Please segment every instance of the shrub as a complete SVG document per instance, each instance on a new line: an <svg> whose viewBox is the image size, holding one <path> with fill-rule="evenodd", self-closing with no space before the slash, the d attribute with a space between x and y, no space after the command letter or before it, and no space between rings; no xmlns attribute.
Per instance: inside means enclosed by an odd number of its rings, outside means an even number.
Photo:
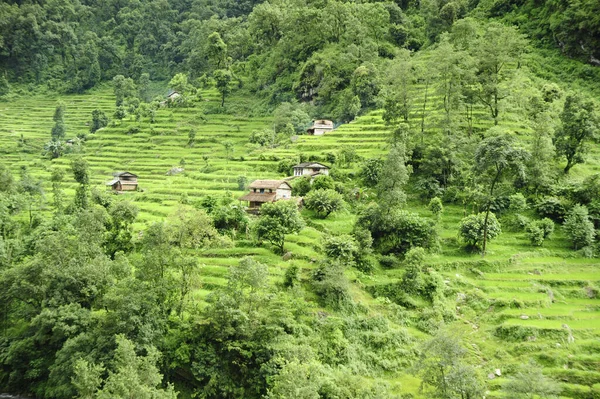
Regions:
<svg viewBox="0 0 600 399"><path fill-rule="evenodd" d="M443 205L441 200L439 197L435 197L431 199L429 203L428 208L435 216L438 221L441 217L443 212Z"/></svg>
<svg viewBox="0 0 600 399"><path fill-rule="evenodd" d="M294 196L304 196L311 190L310 177L299 177L301 178L294 179L292 186L292 191Z"/></svg>
<svg viewBox="0 0 600 399"><path fill-rule="evenodd" d="M425 249L418 247L416 247L409 250L405 257L404 263L405 265L405 271L402 277L401 286L405 291L411 294L415 294L420 292L424 284L422 273L422 269L425 258Z"/></svg>
<svg viewBox="0 0 600 399"><path fill-rule="evenodd" d="M380 264L382 268L390 269L399 267L400 265L400 261L396 256L392 255L383 255L379 257L379 264Z"/></svg>
<svg viewBox="0 0 600 399"><path fill-rule="evenodd" d="M352 302L349 290L349 284L343 272L343 267L336 263L331 264L323 263L314 271L312 278L313 280L312 285L315 292L319 297L321 304L336 309L341 309L349 307Z"/></svg>
<svg viewBox="0 0 600 399"><path fill-rule="evenodd" d="M459 226L459 234L465 243L472 248L479 248L481 243L483 242L484 234L485 213L482 213L470 215L462 219ZM500 224L493 213L490 212L488 219L488 223L487 240L490 241L498 236L501 232L501 228Z"/></svg>
<svg viewBox="0 0 600 399"><path fill-rule="evenodd" d="M530 241L534 246L542 246L544 241L544 231L538 226L534 223L531 223L527 228L527 234Z"/></svg>
<svg viewBox="0 0 600 399"><path fill-rule="evenodd" d="M545 239L549 238L549 236L553 233L554 229L554 224L551 219L545 218L544 219L537 221L532 222L527 225L526 230L528 237L533 245L538 246L542 246Z"/></svg>
<svg viewBox="0 0 600 399"><path fill-rule="evenodd" d="M284 275L283 286L287 288L293 287L294 286L298 284L299 280L299 268L296 264L291 264L286 270Z"/></svg>
<svg viewBox="0 0 600 399"><path fill-rule="evenodd" d="M358 248L353 237L348 235L342 235L338 236L333 236L325 238L324 247L325 254L330 258L341 262L344 264L349 264L353 263L358 251Z"/></svg>
<svg viewBox="0 0 600 399"><path fill-rule="evenodd" d="M325 175L318 175L314 180L312 184L312 189L314 190L325 189L332 189L332 191L335 187L335 183L333 179L329 176Z"/></svg>
<svg viewBox="0 0 600 399"><path fill-rule="evenodd" d="M436 246L438 241L438 237L433 222L416 214L400 210L389 211L378 206L371 206L363 211L359 216L357 223L357 227L366 229L371 232L374 247L382 254L387 254L391 253L402 254L406 253L411 247L421 247L430 249Z"/></svg>
<svg viewBox="0 0 600 399"><path fill-rule="evenodd" d="M516 193L516 194L509 196L509 200L510 204L509 206L509 210L513 212L522 212L526 210L528 208L526 199L522 193Z"/></svg>
<svg viewBox="0 0 600 399"><path fill-rule="evenodd" d="M562 222L566 213L565 207L558 198L554 197L548 197L541 200L535 205L535 209L538 214L542 217L551 219L556 222Z"/></svg>
<svg viewBox="0 0 600 399"><path fill-rule="evenodd" d="M317 216L324 219L330 214L341 209L344 203L342 195L331 189L317 189L309 192L305 198L305 205L307 209L312 210L317 214Z"/></svg>
<svg viewBox="0 0 600 399"><path fill-rule="evenodd" d="M586 207L582 205L576 205L568 214L565 219L563 226L565 232L573 244L574 249L577 249L590 246L593 244L595 235L594 225L589 219L588 211Z"/></svg>
<svg viewBox="0 0 600 399"><path fill-rule="evenodd" d="M359 176L365 185L369 187L375 187L378 183L381 172L382 171L384 162L381 158L370 158L363 162L359 172Z"/></svg>

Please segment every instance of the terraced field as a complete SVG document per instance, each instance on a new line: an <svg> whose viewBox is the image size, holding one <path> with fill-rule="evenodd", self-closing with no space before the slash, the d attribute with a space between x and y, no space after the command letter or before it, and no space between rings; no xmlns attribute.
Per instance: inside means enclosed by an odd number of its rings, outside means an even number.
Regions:
<svg viewBox="0 0 600 399"><path fill-rule="evenodd" d="M449 295L456 297L456 327L468 330L468 340L481 360L481 371L486 375L499 367L505 375L531 357L543 364L547 373L563 383L563 396L575 398L593 397L592 385L600 383L600 262L596 259L574 259L560 228L542 249L533 249L522 233L505 232L491 244L485 262L477 255L465 254L456 241L457 226L463 215L463 208L447 206L439 230L443 243L441 252L430 257L426 264L442 273ZM381 112L371 112L323 137L299 136L297 140L273 149L261 148L247 142L251 132L271 126L270 117L242 117L202 113L203 106L217 103L218 95L213 89L203 93L204 102L193 108L163 108L158 111L155 123L127 119L89 135L86 143L72 152L83 154L93 168L92 183L96 189L103 190L113 171L126 170L139 175L140 191L121 195L141 208L135 229L141 230L150 223L168 217L180 202L193 202L207 195L226 195L236 198L244 193L238 189L237 177L244 176L249 182L258 178L280 178L276 167L279 160L303 154L325 160L328 153L337 153L342 147L353 147L361 157L383 156L386 151L388 130L381 120ZM266 248L257 247L248 239L237 240L235 248L204 251L197 254L202 270L194 298L200 302L215 288L225 284L229 267L242 257L250 255L268 264L273 281L279 281L290 263L297 264L306 276L320 254L320 243L326 234L348 233L355 218L348 212L340 212L325 220L315 220L304 210L308 225L300 234L289 237L285 248L294 254L294 260L285 262ZM42 155L44 143L49 140L54 108L59 98L42 95L31 95L0 104L0 162L8 165L16 172L25 165L33 175L43 180L46 191L50 192L49 175L53 165L67 170L72 154L52 161ZM114 99L109 88L105 87L84 95L59 97L67 105L66 118L68 139L86 131L92 109L100 108L112 116ZM394 313L393 305L369 295L364 288L398 283L403 270L378 270L372 277L353 270L348 271L356 297L374 312ZM600 170L599 151L595 149L590 163L578 169L577 178ZM433 129L439 114L434 95L426 108L426 123ZM504 124L526 140L529 127L519 125L509 112ZM412 376L390 376L418 397L417 382ZM425 336L413 326L415 314L397 322L419 338ZM484 129L493 125L483 109L478 109L476 127ZM407 208L427 217L431 216L421 203L411 202ZM488 397L494 397L503 377L491 381L492 390ZM74 182L69 178L66 184L66 195L74 194ZM190 128L196 131L195 145L187 145ZM335 166L345 172L356 171L356 164ZM183 167L184 173L167 175L173 167ZM234 143L228 159L224 142ZM412 116L418 120L421 110L415 108Z"/></svg>

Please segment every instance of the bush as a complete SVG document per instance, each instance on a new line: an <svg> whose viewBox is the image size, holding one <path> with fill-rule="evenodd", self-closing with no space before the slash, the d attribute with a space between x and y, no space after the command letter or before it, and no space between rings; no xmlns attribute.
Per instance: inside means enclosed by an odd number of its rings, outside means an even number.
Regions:
<svg viewBox="0 0 600 399"><path fill-rule="evenodd" d="M465 243L472 248L480 248L480 246L483 242L484 234L485 213L482 213L470 215L462 219L459 226L459 234ZM501 228L500 224L493 213L490 212L488 222L487 240L490 241L498 236L501 232Z"/></svg>
<svg viewBox="0 0 600 399"><path fill-rule="evenodd" d="M383 255L379 257L379 263L381 267L387 269L391 269L396 268L400 266L400 261L396 256L392 255Z"/></svg>
<svg viewBox="0 0 600 399"><path fill-rule="evenodd" d="M310 177L299 177L301 178L294 179L292 186L292 191L294 196L304 196L311 190Z"/></svg>
<svg viewBox="0 0 600 399"><path fill-rule="evenodd" d="M315 189L317 190L312 190L305 196L305 205L307 209L312 210L321 218L325 219L328 215L341 209L344 203L342 195L331 189Z"/></svg>
<svg viewBox="0 0 600 399"><path fill-rule="evenodd" d="M574 249L578 249L591 246L594 242L595 234L594 225L589 219L588 211L586 207L582 205L576 205L568 214L563 225L564 231L572 242Z"/></svg>
<svg viewBox="0 0 600 399"><path fill-rule="evenodd" d="M443 212L443 205L441 200L439 197L435 197L431 199L429 203L428 208L435 216L438 221L441 217Z"/></svg>
<svg viewBox="0 0 600 399"><path fill-rule="evenodd" d="M357 223L357 227L370 230L373 241L373 245L380 253L385 254L395 253L398 254L404 254L413 247L421 247L429 249L434 248L438 242L438 237L436 232L434 223L413 213L400 210L389 211L388 209L383 209L378 206L371 206L363 211L359 216Z"/></svg>
<svg viewBox="0 0 600 399"><path fill-rule="evenodd" d="M516 193L516 194L509 196L509 203L510 201L509 210L512 212L517 212L517 213L525 211L528 208L526 199L522 193Z"/></svg>
<svg viewBox="0 0 600 399"><path fill-rule="evenodd" d="M361 167L359 171L359 176L363 182L367 187L375 187L378 183L381 172L383 168L384 161L380 158L370 158L363 162Z"/></svg>
<svg viewBox="0 0 600 399"><path fill-rule="evenodd" d="M331 264L323 263L314 271L312 278L313 280L312 284L315 292L319 297L321 304L336 309L341 309L349 307L352 303L349 288L349 284L343 272L343 267L336 263Z"/></svg>
<svg viewBox="0 0 600 399"><path fill-rule="evenodd" d="M538 246L542 246L545 239L550 237L554 230L554 223L549 218L545 218L538 221L531 222L526 228L527 235L533 245Z"/></svg>
<svg viewBox="0 0 600 399"><path fill-rule="evenodd" d="M343 264L354 264L358 249L356 242L352 236L348 235L341 235L339 236L333 236L325 238L324 249L326 256Z"/></svg>
<svg viewBox="0 0 600 399"><path fill-rule="evenodd" d="M325 189L329 189L333 190L335 187L335 183L333 179L329 176L325 175L319 175L313 180L312 187L313 190Z"/></svg>
<svg viewBox="0 0 600 399"><path fill-rule="evenodd" d="M566 209L559 199L555 197L548 197L541 200L535 205L535 209L538 214L542 217L551 219L556 222L562 222L564 219L566 213Z"/></svg>
<svg viewBox="0 0 600 399"><path fill-rule="evenodd" d="M401 286L405 291L411 294L416 294L420 292L424 284L422 273L422 269L425 258L425 252L423 248L417 247L410 249L406 255L404 263L405 265L405 271L402 277Z"/></svg>

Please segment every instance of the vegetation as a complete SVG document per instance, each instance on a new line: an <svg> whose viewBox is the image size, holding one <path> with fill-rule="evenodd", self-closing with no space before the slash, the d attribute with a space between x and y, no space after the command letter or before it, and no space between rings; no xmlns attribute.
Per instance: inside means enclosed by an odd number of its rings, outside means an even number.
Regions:
<svg viewBox="0 0 600 399"><path fill-rule="evenodd" d="M600 274L598 268L600 213L599 87L597 2L476 1L318 2L288 1L129 1L82 2L68 1L8 1L0 4L0 381L0 391L40 398L421 398L534 397L591 398L599 395ZM285 179L293 187L291 199L280 199L250 212L240 198L255 179ZM105 186L117 171L135 172L139 180L138 190L116 193ZM293 165L316 162L329 166L329 174L294 177ZM332 119L336 130L319 137L303 134L315 119Z"/></svg>

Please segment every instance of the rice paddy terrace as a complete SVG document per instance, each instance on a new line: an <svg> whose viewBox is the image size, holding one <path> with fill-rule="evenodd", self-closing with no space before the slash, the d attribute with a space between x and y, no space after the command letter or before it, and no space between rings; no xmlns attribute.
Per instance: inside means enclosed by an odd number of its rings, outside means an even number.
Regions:
<svg viewBox="0 0 600 399"><path fill-rule="evenodd" d="M479 357L482 371L486 376L499 368L503 375L494 377L489 397L494 397L505 375L532 357L543 366L546 373L562 383L564 398L596 398L600 392L600 372L600 261L573 257L559 226L541 250L533 248L523 233L505 232L490 245L489 254L483 261L480 256L465 254L455 237L464 209L447 205L439 230L442 241L442 252L428 257L427 266L438 271L445 280L447 297L456 298L454 326L462 331L474 355ZM297 140L273 149L259 147L247 141L252 131L271 127L270 117L241 117L203 112L201 103L194 108L162 108L157 111L155 124L129 118L97 131L79 148L75 145L72 152L80 152L91 165L93 186L101 190L115 171L126 170L139 175L140 191L121 195L123 199L132 201L141 209L136 228L140 229L171 214L180 202L193 202L207 195L241 196L237 181L240 175L250 181L260 178L282 178L276 171L279 160L303 154L317 156L324 161L327 153L335 153L345 146L354 148L361 157L383 156L387 150L388 128L382 123L380 111L369 113L323 137L299 136ZM54 165L67 170L72 154L51 161L42 155L44 143L49 140L53 113L58 99L66 104L67 139L87 131L92 110L99 108L112 116L115 101L109 88L101 88L88 94L56 97L41 95L24 96L9 102L0 103L0 161L16 172L25 165L31 174L42 179L46 192L50 192L49 173ZM278 281L292 262L300 266L306 278L320 252L320 243L326 234L348 233L355 219L349 212L339 212L324 220L313 219L304 210L308 225L300 234L289 237L285 247L295 255L291 261L284 261L265 247L257 247L249 240L238 240L234 248L208 250L197 254L202 266L200 283L195 293L199 302L214 288L225 284L229 267L244 256L251 255L268 264L274 281ZM394 286L402 276L403 269L383 269L370 276L349 269L354 295L374 313L384 313L419 339L426 335L417 328L424 319L421 313L401 309L391 300L377 296L381 289ZM418 381L408 376L389 376L401 384L403 392L411 392L418 398ZM519 132L526 141L529 129L509 114L503 124ZM600 171L597 148L591 162L578 170L579 176ZM210 90L203 93L204 104L218 103L218 92ZM434 97L427 109L427 122L433 124L437 113ZM410 203L409 208L423 216L432 217L422 204ZM481 108L479 122L481 128L492 126ZM72 196L75 184L67 173L66 192ZM189 145L188 133L193 128L196 133L194 146ZM175 167L185 169L182 173L168 174ZM343 168L347 173L355 170L358 164ZM233 150L226 149L225 142L233 143ZM231 97L230 102L244 100ZM421 111L414 109L415 119Z"/></svg>

